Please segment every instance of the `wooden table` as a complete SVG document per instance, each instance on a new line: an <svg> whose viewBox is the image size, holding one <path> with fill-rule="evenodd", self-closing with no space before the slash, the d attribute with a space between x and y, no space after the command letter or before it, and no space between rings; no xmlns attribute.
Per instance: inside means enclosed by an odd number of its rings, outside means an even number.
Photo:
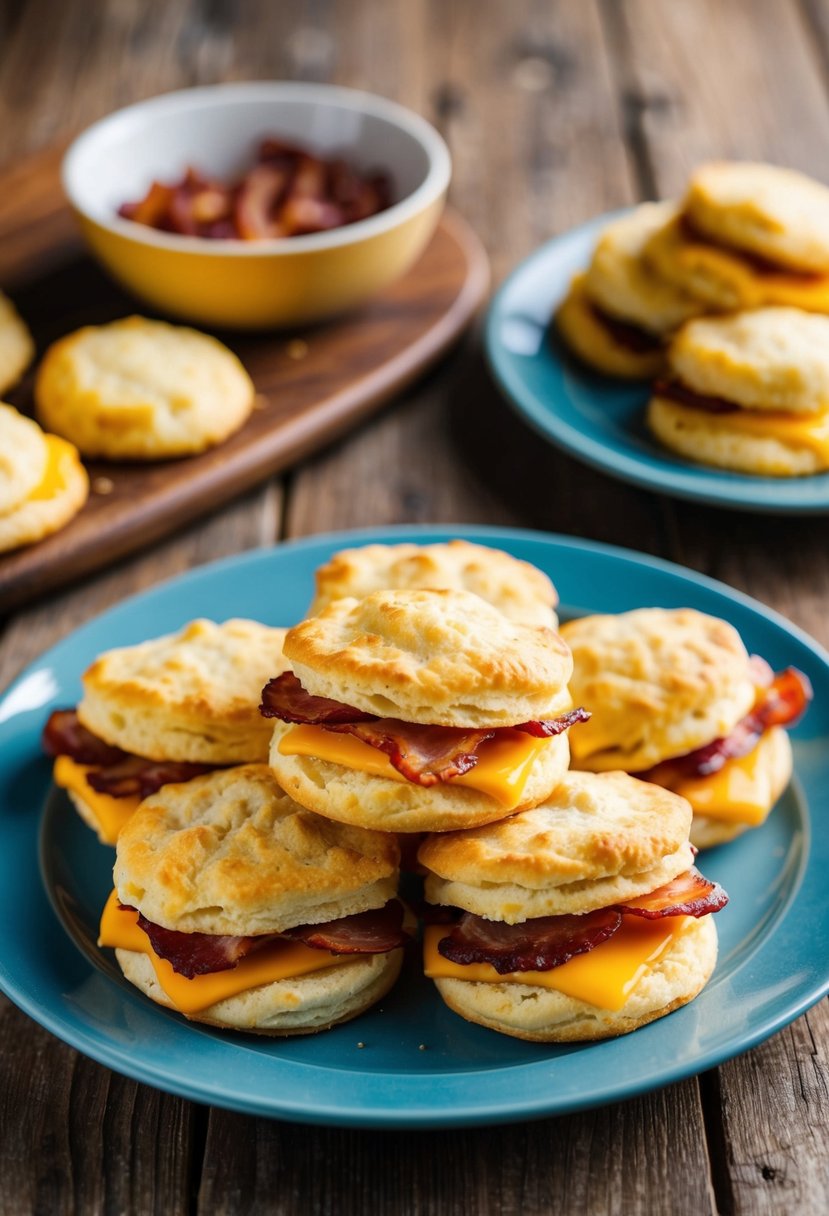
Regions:
<svg viewBox="0 0 829 1216"><path fill-rule="evenodd" d="M454 157L453 203L475 224L491 254L496 281L539 242L600 211L679 190L690 167L711 155L768 159L829 177L829 6L819 0L313 0L276 5L264 0L111 0L110 4L29 0L0 10L0 156L9 162L132 100L185 85L244 78L330 79L392 96L427 115L445 133ZM200 1107L123 1079L74 1053L0 998L0 1212L311 1213L620 1213L824 1213L829 1207L827 1111L829 1020L825 1003L758 1048L712 1072L626 1104L520 1126L448 1133L353 1132L304 1128ZM9 620L0 636L0 687L41 651L91 616L140 588L224 554L330 528L429 521L514 524L596 538L669 557L755 595L829 644L829 565L825 522L733 515L652 496L601 477L548 449L506 409L482 369L480 342L473 337L448 363L381 416L338 445L152 550Z"/></svg>

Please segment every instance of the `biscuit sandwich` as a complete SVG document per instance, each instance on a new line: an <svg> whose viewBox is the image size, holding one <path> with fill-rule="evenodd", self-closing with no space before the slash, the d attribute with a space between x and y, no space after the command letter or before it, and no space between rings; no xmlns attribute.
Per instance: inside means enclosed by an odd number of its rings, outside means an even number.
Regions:
<svg viewBox="0 0 829 1216"><path fill-rule="evenodd" d="M561 630L573 652L574 664L571 692L593 707L591 719L572 738L573 768L598 772L620 769L672 790L690 802L694 813L690 840L700 848L722 843L763 822L792 777L792 750L784 727L792 725L804 711L812 694L806 677L790 667L776 676L764 660L748 654L737 631L726 621L689 609L644 608L619 614L590 616L568 622Z"/></svg>
<svg viewBox="0 0 829 1216"><path fill-rule="evenodd" d="M287 666L281 654L285 631L241 618L218 624L208 620L193 620L178 633L106 652L83 675L83 696L76 709L54 711L42 734L45 751L55 757L54 782L67 791L78 812L104 843L113 844L142 799L168 783L185 781L220 766L267 760L271 731L257 712L262 684L272 673Z"/></svg>
<svg viewBox="0 0 829 1216"><path fill-rule="evenodd" d="M644 258L657 274L696 298L710 310L722 312L779 303L819 312L829 311L829 188L801 173L769 164L745 162L715 162L702 165L692 175L680 212L655 232L645 244Z"/></svg>
<svg viewBox="0 0 829 1216"><path fill-rule="evenodd" d="M315 572L316 593L308 614L315 615L336 599L346 597L361 598L375 591L390 589L446 589L472 592L497 608L508 618L521 624L557 627L556 607L558 595L550 579L533 565L504 552L459 539L424 545L405 543L391 545L375 544L339 551Z"/></svg>
<svg viewBox="0 0 829 1216"><path fill-rule="evenodd" d="M134 316L97 326L87 326L60 339L49 348L38 370L35 386L36 414L44 426L74 443L85 456L119 460L157 460L197 454L229 437L245 423L254 406L255 389L239 358L215 338L186 327Z"/></svg>
<svg viewBox="0 0 829 1216"><path fill-rule="evenodd" d="M99 945L113 948L124 976L152 1000L191 1019L216 1026L279 1036L312 1033L355 1017L384 996L398 976L406 937L403 906L396 900L398 855L394 837L333 823L298 806L278 786L266 765L249 765L208 773L184 784L170 784L145 800L119 837L114 872L115 887L102 916Z"/></svg>
<svg viewBox="0 0 829 1216"><path fill-rule="evenodd" d="M89 487L88 476L73 445L55 435L45 434L35 422L8 405L0 402L0 553L14 550L41 540L66 525L87 501Z"/></svg>
<svg viewBox="0 0 829 1216"><path fill-rule="evenodd" d="M287 632L284 653L293 669L270 681L263 691L262 713L275 721L269 761L280 784L301 804L330 818L392 832L444 831L490 822L545 799L568 768L567 730L588 715L572 708L567 684L571 670L570 652L552 628L517 624L473 593L454 590L389 590L374 592L362 599L342 598Z"/></svg>
<svg viewBox="0 0 829 1216"><path fill-rule="evenodd" d="M418 855L427 872L425 894L434 911L424 935L425 970L448 1006L468 1020L517 1038L546 1042L593 1040L624 1034L665 1015L694 998L708 981L717 958L717 934L712 915L728 902L725 892L693 868L694 851L687 839L692 810L682 797L619 772L598 774L570 772L545 802L494 825L427 838Z"/></svg>
<svg viewBox="0 0 829 1216"><path fill-rule="evenodd" d="M646 422L659 441L676 453L702 463L758 475L797 476L829 470L829 318L797 309L781 307L761 309L720 318L709 317L691 321L678 332L668 352L670 375L653 386Z"/></svg>
<svg viewBox="0 0 829 1216"><path fill-rule="evenodd" d="M648 379L662 372L665 361L665 339L682 323L702 311L698 300L656 273L641 255L644 247L655 231L664 226L677 210L675 203L645 203L607 225L601 234L586 273L576 275L556 317L557 328L567 344L585 363L607 374L629 379Z"/></svg>

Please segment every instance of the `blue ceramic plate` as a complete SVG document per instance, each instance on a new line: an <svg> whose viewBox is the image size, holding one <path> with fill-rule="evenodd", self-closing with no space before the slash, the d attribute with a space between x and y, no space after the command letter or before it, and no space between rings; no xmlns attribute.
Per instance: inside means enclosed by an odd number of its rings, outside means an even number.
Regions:
<svg viewBox="0 0 829 1216"><path fill-rule="evenodd" d="M797 478L767 478L723 471L685 461L662 448L644 428L644 412L648 397L648 384L619 381L593 373L570 356L550 328L550 320L574 273L587 265L599 231L614 215L604 215L545 244L515 269L492 301L487 320L486 347L490 365L508 400L541 434L568 453L614 477L666 494L725 507L761 512L815 514L829 512L829 473Z"/></svg>
<svg viewBox="0 0 829 1216"><path fill-rule="evenodd" d="M320 537L210 565L121 604L59 644L26 670L0 703L0 986L24 1011L79 1050L124 1074L199 1101L301 1121L378 1127L460 1125L523 1119L619 1100L693 1074L747 1049L798 1016L826 991L829 968L829 917L825 897L829 832L811 829L829 817L829 659L812 642L765 608L705 578L637 554L529 532L464 528L463 535L507 549L547 571L559 586L565 615L649 605L692 606L731 619L750 646L777 667L793 663L808 673L815 687L815 703L794 735L798 780L763 827L705 857L705 873L725 884L732 901L718 917L722 952L714 977L697 1001L628 1037L596 1044L556 1047L520 1042L468 1024L445 1008L412 955L403 978L381 1007L329 1033L293 1040L246 1037L197 1026L153 1004L124 981L109 952L95 947L99 912L110 889L112 852L97 843L62 796L51 790L49 763L39 754L39 732L49 709L77 701L82 670L101 650L176 629L196 615L253 617L285 625L301 618L312 594L312 571L337 548L358 542L444 539L458 532L429 528Z"/></svg>

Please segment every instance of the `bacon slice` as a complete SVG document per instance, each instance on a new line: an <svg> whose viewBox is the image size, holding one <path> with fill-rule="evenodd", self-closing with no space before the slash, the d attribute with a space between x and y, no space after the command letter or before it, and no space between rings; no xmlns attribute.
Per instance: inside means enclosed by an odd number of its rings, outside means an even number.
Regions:
<svg viewBox="0 0 829 1216"><path fill-rule="evenodd" d="M399 900L392 899L383 908L370 910L318 925L300 926L285 931L282 936L300 941L313 948L330 951L335 954L371 954L386 953L406 944L410 935L403 929L404 909Z"/></svg>
<svg viewBox="0 0 829 1216"><path fill-rule="evenodd" d="M517 972L550 970L565 963L574 956L587 952L610 938L622 924L622 913L612 906L585 914L537 918L515 925L489 921L467 912L438 945L439 952L451 961L459 964L488 963L501 975Z"/></svg>
<svg viewBox="0 0 829 1216"><path fill-rule="evenodd" d="M611 315L595 304L590 303L589 307L601 325L608 330L612 337L618 344L626 347L635 353L650 353L661 348L662 342L659 337L636 325L629 322L625 322Z"/></svg>
<svg viewBox="0 0 829 1216"><path fill-rule="evenodd" d="M377 720L377 715L367 713L334 700L309 694L293 672L288 671L269 681L263 689L260 713L267 718L277 718L288 723L329 726L333 723L350 723Z"/></svg>
<svg viewBox="0 0 829 1216"><path fill-rule="evenodd" d="M128 756L122 749L107 744L82 725L75 710L70 709L52 711L43 729L41 740L44 751L52 757L66 755L80 764L89 765L103 765L119 763Z"/></svg>
<svg viewBox="0 0 829 1216"><path fill-rule="evenodd" d="M698 393L679 380L657 380L653 387L654 395L672 400L691 408L717 414L734 412L740 408L738 404L725 398Z"/></svg>
<svg viewBox="0 0 829 1216"><path fill-rule="evenodd" d="M477 750L483 742L495 736L496 729L481 730L410 723L394 718L381 718L327 698L311 696L292 672L286 672L270 681L263 690L260 711L265 717L274 717L290 723L318 725L333 732L350 734L387 755L395 769L412 782L427 787L468 772L478 762ZM527 722L515 728L536 737L549 737L560 734L576 722L587 720L590 716L584 709L575 709L554 719Z"/></svg>
<svg viewBox="0 0 829 1216"><path fill-rule="evenodd" d="M143 799L156 792L166 784L187 782L193 778L214 770L218 766L174 761L154 761L136 756L126 756L123 760L88 773L86 780L94 790L116 798L138 796Z"/></svg>
<svg viewBox="0 0 829 1216"><path fill-rule="evenodd" d="M665 778L678 777L708 776L721 770L727 761L748 755L756 746L763 734L773 726L793 726L805 711L814 694L807 676L791 666L776 674L766 686L760 690L762 695L750 713L740 721L731 733L685 755L668 760L647 771L635 774L642 780L653 779L664 785Z"/></svg>
<svg viewBox="0 0 829 1216"><path fill-rule="evenodd" d="M272 936L231 936L215 935L198 932L185 933L164 928L148 920L139 913L138 924L147 935L156 954L170 962L173 970L189 979L196 976L234 968L243 958L267 943L277 939Z"/></svg>
<svg viewBox="0 0 829 1216"><path fill-rule="evenodd" d="M623 915L629 914L651 919L673 916L686 915L698 918L720 910L728 903L728 896L720 884L707 880L695 867L646 895L615 906Z"/></svg>

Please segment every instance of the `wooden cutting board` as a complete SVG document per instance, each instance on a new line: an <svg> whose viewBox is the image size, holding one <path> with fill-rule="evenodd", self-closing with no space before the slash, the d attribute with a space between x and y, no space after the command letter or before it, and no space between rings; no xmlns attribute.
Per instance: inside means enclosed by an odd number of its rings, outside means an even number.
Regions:
<svg viewBox="0 0 829 1216"><path fill-rule="evenodd" d="M435 363L461 334L485 296L489 280L488 259L476 235L458 214L447 210L428 249L409 273L358 313L338 321L299 331L244 336L215 331L243 360L257 387L257 408L242 430L222 445L196 457L144 465L88 462L93 491L83 511L64 529L34 546L0 557L0 614L158 539L324 445L375 410ZM81 326L147 310L116 286L86 253L59 184L60 149L26 161L0 176L0 287L10 295L35 335L39 358L54 339ZM6 398L18 408L32 413L32 370Z"/></svg>

